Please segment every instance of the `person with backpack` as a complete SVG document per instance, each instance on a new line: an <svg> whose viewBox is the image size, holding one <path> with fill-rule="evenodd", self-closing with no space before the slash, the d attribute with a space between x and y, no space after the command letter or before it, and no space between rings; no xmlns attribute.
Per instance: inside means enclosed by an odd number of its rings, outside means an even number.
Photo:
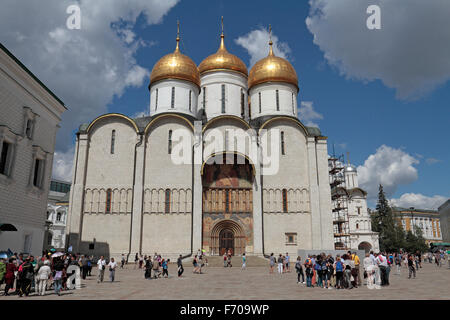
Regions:
<svg viewBox="0 0 450 320"><path fill-rule="evenodd" d="M297 260L295 266L295 267L297 274L297 284L302 283L304 284L305 282L305 277L303 271L303 269L301 261L301 257L299 256L298 255ZM301 283L300 281L300 276L302 279Z"/></svg>
<svg viewBox="0 0 450 320"><path fill-rule="evenodd" d="M31 290L31 287L32 281L34 277L34 268L30 261L30 258L26 258L24 263L20 266L18 275L19 275L21 286L20 285L19 295L21 298L24 294L28 296Z"/></svg>
<svg viewBox="0 0 450 320"><path fill-rule="evenodd" d="M151 279L151 272L153 265L151 257L149 257L146 262L145 266L145 270L144 275L145 279Z"/></svg>
<svg viewBox="0 0 450 320"><path fill-rule="evenodd" d="M323 283L322 282L322 263L321 256L318 256L315 262L314 267L314 271L316 275L316 282L318 287L322 287Z"/></svg>
<svg viewBox="0 0 450 320"><path fill-rule="evenodd" d="M324 288L328 288L327 283L328 285L327 279L328 271L327 262L324 256L323 255L321 262L321 283L322 283L321 287Z"/></svg>
<svg viewBox="0 0 450 320"><path fill-rule="evenodd" d="M344 266L339 255L337 255L336 260L334 264L334 268L336 271L336 289L343 289L343 276Z"/></svg>
<svg viewBox="0 0 450 320"><path fill-rule="evenodd" d="M305 262L305 266L306 282L307 287L313 287L312 282L313 275L314 273L313 268L310 260L309 262Z"/></svg>
<svg viewBox="0 0 450 320"><path fill-rule="evenodd" d="M334 261L330 254L327 258L326 260L326 264L327 270L326 269L327 275L327 287L328 289L332 289L332 280L334 273L334 269L333 267Z"/></svg>

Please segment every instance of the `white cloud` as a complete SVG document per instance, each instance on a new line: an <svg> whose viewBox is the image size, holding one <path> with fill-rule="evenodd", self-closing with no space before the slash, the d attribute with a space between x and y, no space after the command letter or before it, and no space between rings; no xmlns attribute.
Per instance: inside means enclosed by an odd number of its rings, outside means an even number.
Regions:
<svg viewBox="0 0 450 320"><path fill-rule="evenodd" d="M447 24L450 16L450 0L397 0L393 1L379 0L310 0L310 13L306 20L306 24L309 30L314 36L314 42L324 52L324 56L329 64L338 68L341 74L349 78L367 81L379 79L388 87L396 89L397 97L403 99L412 99L417 98L450 80L450 29ZM369 5L379 5L381 9L381 30L369 30L366 25L366 21L369 16L366 12Z"/></svg>
<svg viewBox="0 0 450 320"><path fill-rule="evenodd" d="M52 174L53 178L69 182L73 181L72 180L74 153L75 149L73 145L70 149L65 152L61 152L57 151L54 153L54 157Z"/></svg>
<svg viewBox="0 0 450 320"><path fill-rule="evenodd" d="M438 195L435 195L431 197L420 194L410 193L404 193L400 198L396 199L391 199L390 202L391 206L394 206L408 208L413 207L417 209L430 209L435 210L446 201L450 198Z"/></svg>
<svg viewBox="0 0 450 320"><path fill-rule="evenodd" d="M424 161L426 161L426 163L430 165L441 162L442 160L434 158L428 158Z"/></svg>
<svg viewBox="0 0 450 320"><path fill-rule="evenodd" d="M379 184L383 185L384 192L388 198L394 194L398 186L413 183L418 177L418 172L414 165L418 164L419 160L399 149L397 149L384 145L383 145L377 149L375 154L370 155L365 161L363 165L357 167L358 175L359 185L368 192L368 198L372 200L377 198Z"/></svg>
<svg viewBox="0 0 450 320"><path fill-rule="evenodd" d="M309 101L302 101L300 107L298 111L298 116L301 121L307 126L315 127L319 127L319 125L314 121L323 119L323 115L315 111L313 106L313 102Z"/></svg>
<svg viewBox="0 0 450 320"><path fill-rule="evenodd" d="M250 68L259 60L268 56L269 50L269 32L265 28L261 27L260 28L252 31L247 34L236 39L234 41L238 44L245 48L248 52L250 56ZM291 50L286 42L280 42L277 36L272 33L273 49L275 55L283 58L288 59Z"/></svg>
<svg viewBox="0 0 450 320"><path fill-rule="evenodd" d="M29 1L3 0L0 12L0 36L2 43L66 104L68 110L63 114L63 118L56 142L56 150L64 154L72 145L74 131L82 123L88 122L103 113L108 112L106 107L115 97L120 97L129 86L140 87L148 79L150 71L137 64L135 55L139 48L151 46L154 42L139 38L133 31L138 17L143 16L147 25L160 23L165 14L180 0L77 0L51 0ZM69 16L66 12L67 6L77 3L81 10L81 30L68 30L65 22Z"/></svg>

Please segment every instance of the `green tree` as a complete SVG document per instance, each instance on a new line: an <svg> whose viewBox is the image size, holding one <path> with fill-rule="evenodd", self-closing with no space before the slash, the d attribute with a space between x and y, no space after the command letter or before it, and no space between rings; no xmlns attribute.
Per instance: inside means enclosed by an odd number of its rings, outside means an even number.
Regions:
<svg viewBox="0 0 450 320"><path fill-rule="evenodd" d="M379 233L379 239L380 247L381 251L397 251L405 246L405 234L402 228L399 224L390 207L384 193L382 185L379 186L378 200L376 208L376 212L372 216L372 230Z"/></svg>
<svg viewBox="0 0 450 320"><path fill-rule="evenodd" d="M425 252L428 248L428 247L423 236L423 233L420 227L415 227L414 230L416 232L409 231L407 232L405 242L406 242L405 247L405 249L409 252L414 252L418 251L421 252Z"/></svg>

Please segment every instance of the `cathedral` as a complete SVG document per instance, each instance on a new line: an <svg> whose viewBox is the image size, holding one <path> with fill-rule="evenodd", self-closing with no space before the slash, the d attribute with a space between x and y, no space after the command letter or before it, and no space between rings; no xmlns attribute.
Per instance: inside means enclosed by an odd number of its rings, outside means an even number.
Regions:
<svg viewBox="0 0 450 320"><path fill-rule="evenodd" d="M197 66L194 61L180 51L178 33L174 51L161 58L153 67L148 88L150 92L150 115L133 119L123 114L113 113L101 115L88 124L82 124L77 132L66 244L75 252L112 257L159 253L170 258L195 254L200 249L208 255L220 255L229 250L235 255L243 254L260 256L287 252L296 257L298 250L334 250L334 243L332 205L328 163L327 139L318 128L305 126L297 117L298 96L299 90L297 72L287 60L274 55L271 39L267 48L268 55L256 63L249 71L243 61L226 49L223 29L217 52L207 57Z"/></svg>

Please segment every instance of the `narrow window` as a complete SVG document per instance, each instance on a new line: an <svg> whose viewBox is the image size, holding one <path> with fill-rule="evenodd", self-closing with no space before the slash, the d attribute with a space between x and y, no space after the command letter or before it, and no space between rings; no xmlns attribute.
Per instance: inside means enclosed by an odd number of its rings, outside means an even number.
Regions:
<svg viewBox="0 0 450 320"><path fill-rule="evenodd" d="M111 203L112 195L112 191L111 189L107 189L106 194L106 203L105 212L107 213L111 213Z"/></svg>
<svg viewBox="0 0 450 320"><path fill-rule="evenodd" d="M170 193L171 193L170 189L166 189L165 192L165 213L169 213L170 211Z"/></svg>
<svg viewBox="0 0 450 320"><path fill-rule="evenodd" d="M225 150L228 150L229 142L229 133L227 129L225 132Z"/></svg>
<svg viewBox="0 0 450 320"><path fill-rule="evenodd" d="M111 154L114 154L115 144L115 137L116 131L114 130L112 130L111 141Z"/></svg>
<svg viewBox="0 0 450 320"><path fill-rule="evenodd" d="M229 212L230 210L229 204L230 200L229 202L230 199L229 190L225 190L225 212Z"/></svg>
<svg viewBox="0 0 450 320"><path fill-rule="evenodd" d="M42 160L36 159L35 162L34 172L33 181L33 185L39 188L41 185L40 172L41 170Z"/></svg>
<svg viewBox="0 0 450 320"><path fill-rule="evenodd" d="M360 224L356 223L356 229L359 229L359 225Z"/></svg>
<svg viewBox="0 0 450 320"><path fill-rule="evenodd" d="M8 175L7 169L7 165L8 153L10 147L9 143L3 141L2 148L0 159L0 174L7 175Z"/></svg>
<svg viewBox="0 0 450 320"><path fill-rule="evenodd" d="M174 108L175 98L175 87L172 87L171 102L171 108Z"/></svg>
<svg viewBox="0 0 450 320"><path fill-rule="evenodd" d="M295 106L294 99L294 95L292 92L292 109L294 116L295 114Z"/></svg>
<svg viewBox="0 0 450 320"><path fill-rule="evenodd" d="M225 113L225 85L222 85L221 89L222 87L222 113Z"/></svg>
<svg viewBox="0 0 450 320"><path fill-rule="evenodd" d="M28 119L26 125L26 136L30 139L32 139L32 120L30 119Z"/></svg>
<svg viewBox="0 0 450 320"><path fill-rule="evenodd" d="M61 221L61 214L59 211L57 214L57 219L55 220L60 221Z"/></svg>
<svg viewBox="0 0 450 320"><path fill-rule="evenodd" d="M244 117L245 115L244 104L245 100L245 96L243 91L241 88L241 117Z"/></svg>
<svg viewBox="0 0 450 320"><path fill-rule="evenodd" d="M203 106L205 109L206 105L206 87L204 87L203 90Z"/></svg>
<svg viewBox="0 0 450 320"><path fill-rule="evenodd" d="M361 213L360 210L361 212L361 207L357 207L358 215L362 214Z"/></svg>
<svg viewBox="0 0 450 320"><path fill-rule="evenodd" d="M288 212L287 195L287 189L283 189L282 191L283 203L283 212Z"/></svg>
<svg viewBox="0 0 450 320"><path fill-rule="evenodd" d="M285 155L285 142L284 137L284 133L282 130L281 135L281 151L282 155Z"/></svg>
<svg viewBox="0 0 450 320"><path fill-rule="evenodd" d="M168 154L171 154L172 150L172 130L169 130L168 145Z"/></svg>
<svg viewBox="0 0 450 320"><path fill-rule="evenodd" d="M258 93L259 99L259 113L261 113L261 92Z"/></svg>
<svg viewBox="0 0 450 320"><path fill-rule="evenodd" d="M279 90L276 90L276 106L278 112L280 110L279 103Z"/></svg>
<svg viewBox="0 0 450 320"><path fill-rule="evenodd" d="M192 92L190 89L189 94L189 111L192 111Z"/></svg>
<svg viewBox="0 0 450 320"><path fill-rule="evenodd" d="M155 105L155 112L157 110L158 104L158 89L156 89Z"/></svg>

